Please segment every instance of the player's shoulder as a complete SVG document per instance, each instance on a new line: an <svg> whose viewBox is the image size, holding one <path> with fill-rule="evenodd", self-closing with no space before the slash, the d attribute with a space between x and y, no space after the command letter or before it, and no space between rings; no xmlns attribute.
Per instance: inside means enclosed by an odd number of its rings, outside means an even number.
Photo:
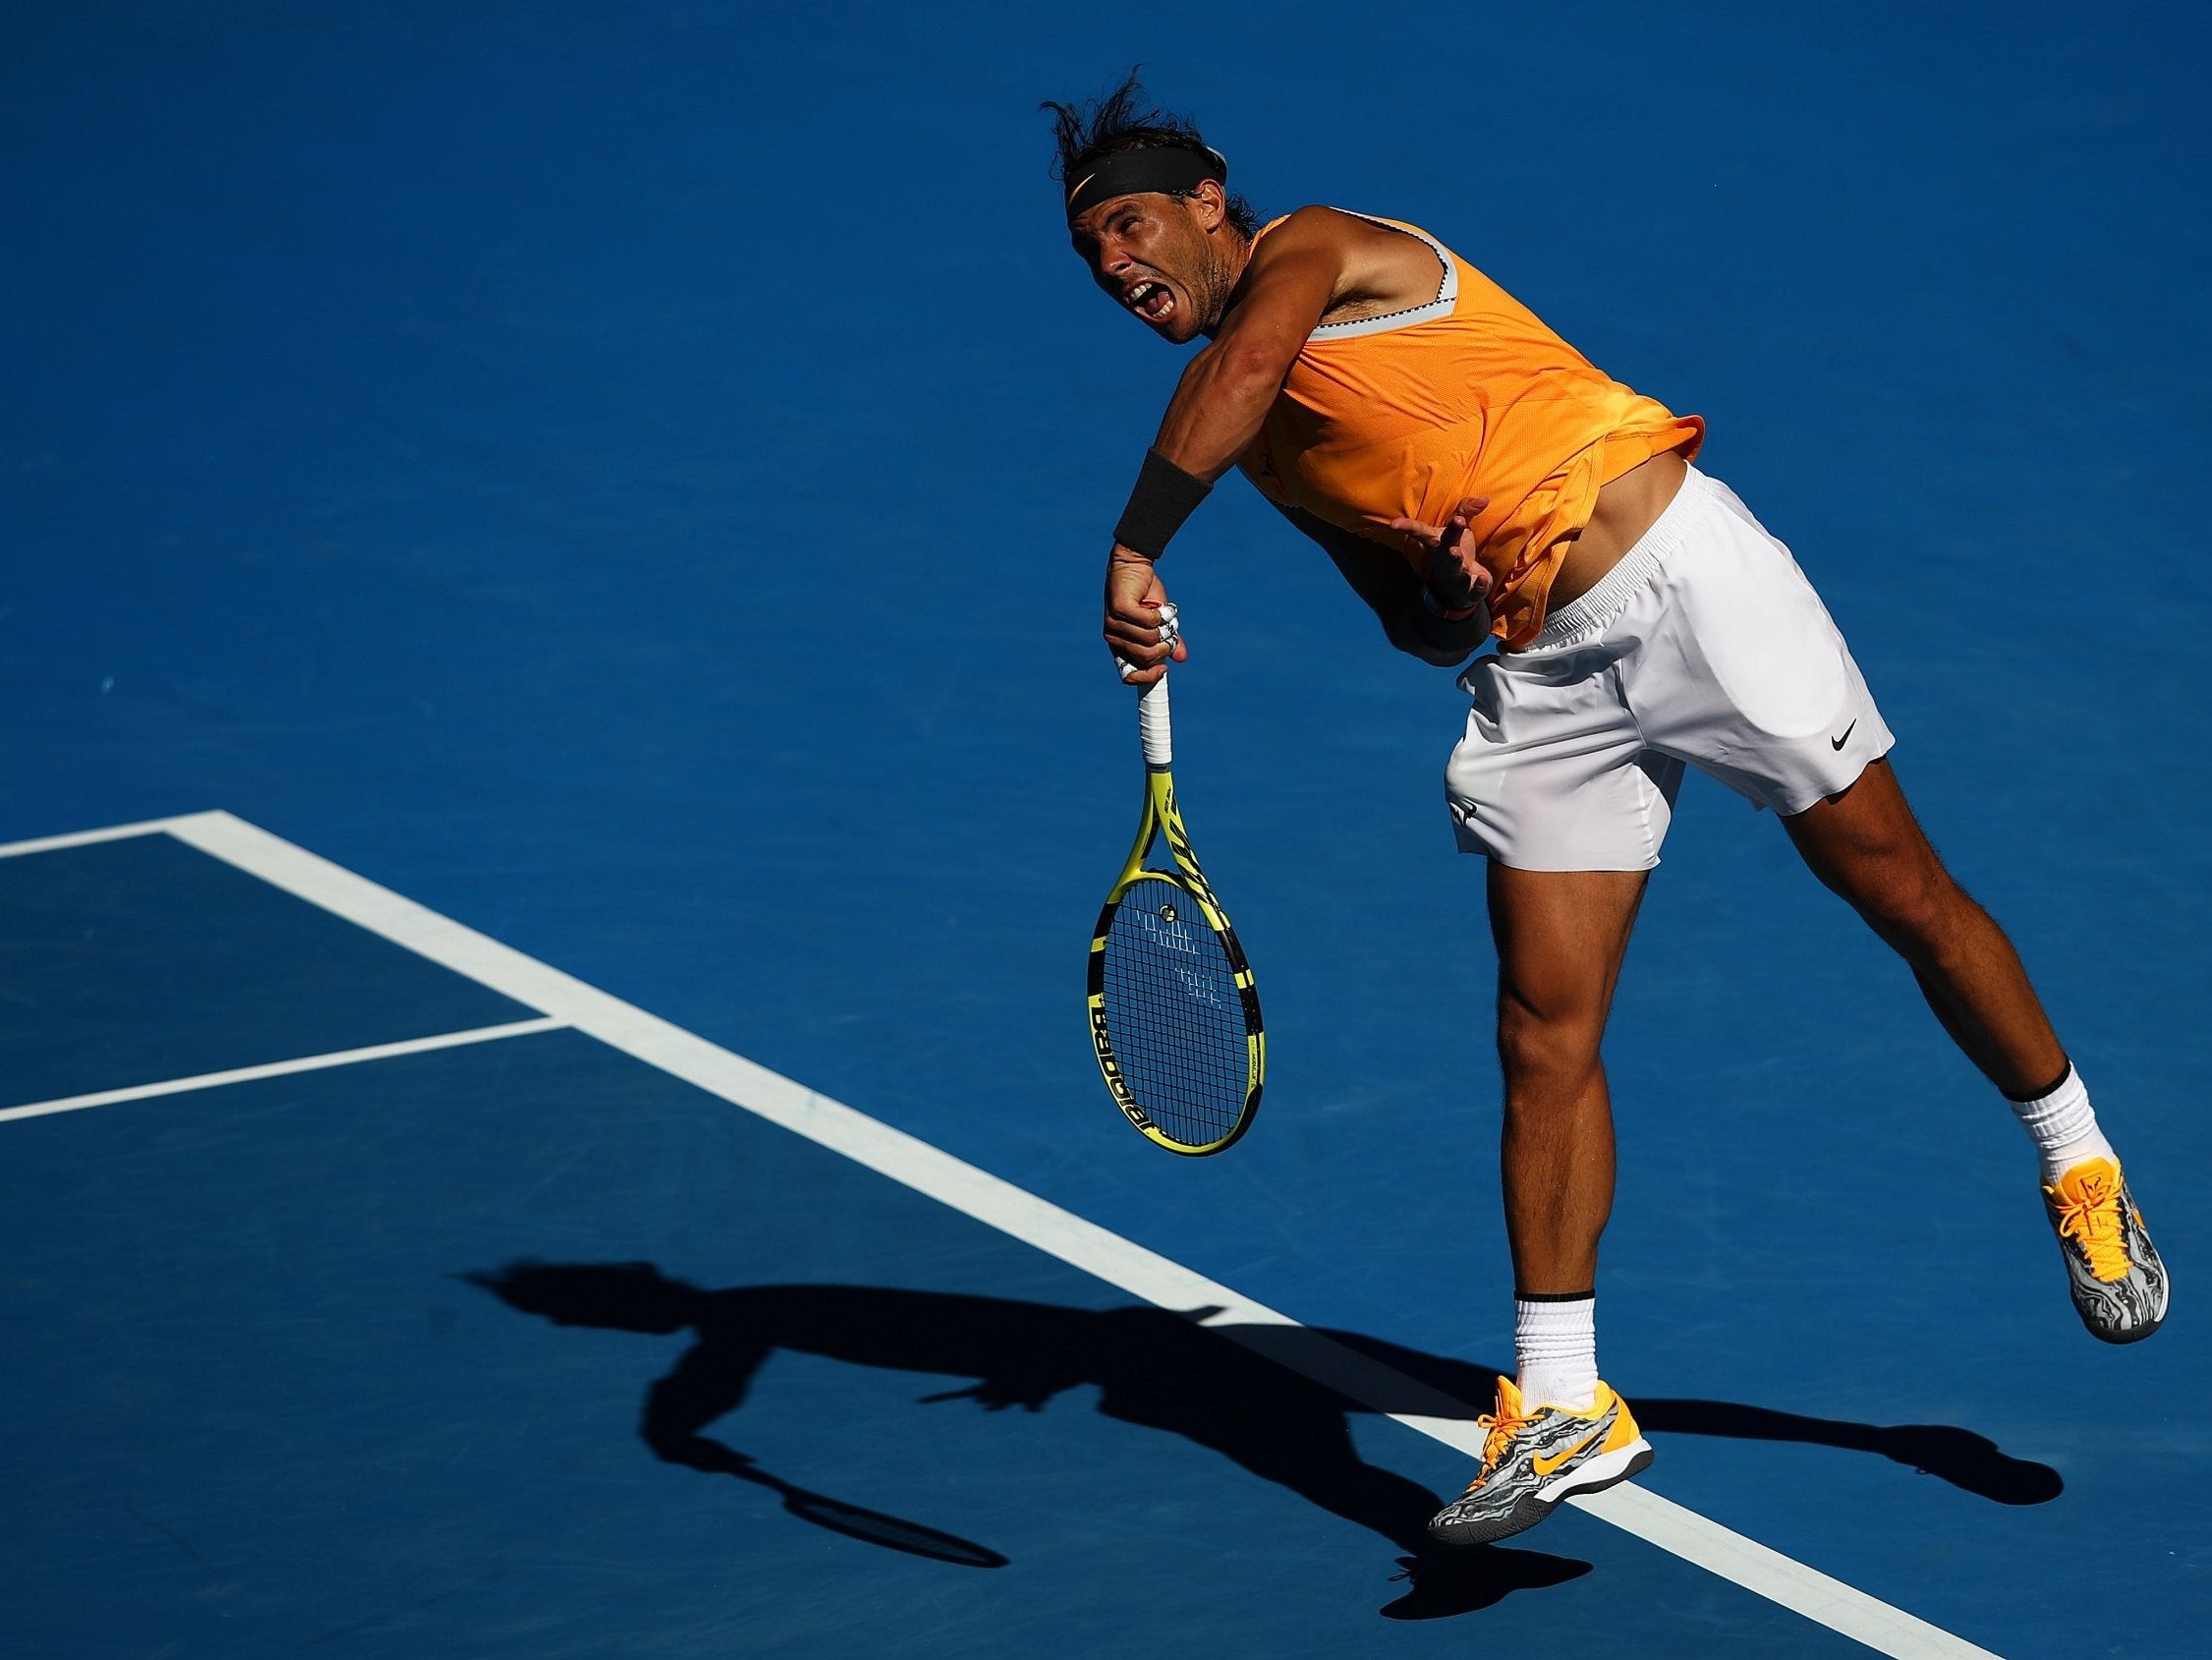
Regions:
<svg viewBox="0 0 2212 1660"><path fill-rule="evenodd" d="M1277 269L1328 267L1336 281L1374 256L1373 237L1387 233L1360 216L1330 206L1309 203L1279 217L1263 229L1252 258L1255 275Z"/></svg>
<svg viewBox="0 0 2212 1660"><path fill-rule="evenodd" d="M1292 240L1320 241L1352 239L1373 231L1377 227L1367 217L1329 205L1310 203L1296 208L1275 220L1270 229L1270 235L1286 237Z"/></svg>
<svg viewBox="0 0 2212 1660"><path fill-rule="evenodd" d="M1303 205L1272 222L1263 233L1257 254L1277 258L1322 253L1333 255L1342 261L1358 262L1375 257L1390 258L1409 239L1427 240L1421 234L1394 221L1323 204Z"/></svg>

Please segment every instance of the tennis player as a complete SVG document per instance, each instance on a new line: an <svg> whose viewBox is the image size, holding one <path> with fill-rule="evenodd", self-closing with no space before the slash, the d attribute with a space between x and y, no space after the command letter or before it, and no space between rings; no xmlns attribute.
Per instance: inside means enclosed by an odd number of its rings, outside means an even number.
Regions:
<svg viewBox="0 0 2212 1660"><path fill-rule="evenodd" d="M2127 1344L2154 1332L2168 1308L2167 1279L2088 1098L2005 934L1944 870L1885 760L1894 738L1848 650L1789 552L1725 485L1694 468L1704 424L1616 382L1442 242L1408 224L1316 205L1262 225L1226 185L1227 165L1188 121L1152 110L1134 76L1103 101L1054 111L1066 228L1094 283L1163 341L1207 343L1188 361L1114 534L1106 571L1105 636L1126 682L1149 685L1185 647L1161 641L1159 561L1175 531L1232 465L1330 557L1397 649L1458 673L1472 706L1446 776L1458 845L1484 857L1499 968L1498 1044L1503 1069L1503 1195L1515 1283L1516 1377L1501 1380L1481 1463L1468 1490L1430 1523L1437 1540L1478 1544L1531 1527L1569 1494L1598 1490L1637 1473L1652 1457L1628 1406L1598 1375L1593 1325L1597 1245L1614 1198L1615 1143L1600 1043L1628 938L1687 765L1778 815L1809 868L1905 960L1942 1027L2011 1104L2040 1154L2043 1193L2080 1317L2097 1338Z"/></svg>

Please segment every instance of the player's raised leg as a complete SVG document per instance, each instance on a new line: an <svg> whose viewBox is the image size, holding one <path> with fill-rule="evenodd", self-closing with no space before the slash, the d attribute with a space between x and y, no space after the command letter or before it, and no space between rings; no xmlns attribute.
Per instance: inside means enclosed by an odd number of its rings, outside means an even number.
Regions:
<svg viewBox="0 0 2212 1660"><path fill-rule="evenodd" d="M1533 1526L1569 1494L1607 1487L1645 1468L1652 1456L1627 1407L1596 1374L1593 1290L1598 1242L1612 1206L1615 1170L1614 1130L1600 1047L1617 977L1646 881L1644 871L1531 872L1491 864L1489 906L1499 958L1498 1041L1505 1087L1502 1157L1506 1224L1516 1283L1516 1379L1500 1379L1497 1409L1479 1421L1489 1430L1480 1467L1466 1494L1432 1518L1430 1536L1455 1545L1487 1542Z"/></svg>
<svg viewBox="0 0 2212 1660"><path fill-rule="evenodd" d="M2068 1059L2013 945L1997 924L1952 878L1918 825L1889 765L1877 762L1849 788L1784 822L1809 867L1905 959L1932 1010L1964 1054L2007 1098L2038 1147L2048 1215L2059 1237L2076 1309L2092 1334L2110 1343L2133 1342L2153 1333L2167 1313L2168 1281L2080 1080Z"/></svg>

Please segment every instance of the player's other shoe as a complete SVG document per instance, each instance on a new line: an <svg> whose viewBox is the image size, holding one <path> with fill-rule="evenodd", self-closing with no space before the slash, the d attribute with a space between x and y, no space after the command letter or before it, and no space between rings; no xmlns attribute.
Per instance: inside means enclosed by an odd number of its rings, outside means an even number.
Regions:
<svg viewBox="0 0 2212 1660"><path fill-rule="evenodd" d="M1512 1380L1499 1378L1497 1410L1476 1420L1488 1433L1478 1472L1465 1493L1431 1518L1427 1531L1439 1543L1465 1545L1486 1543L1535 1526L1570 1494L1596 1492L1635 1475L1651 1464L1653 1454L1624 1402L1601 1381L1593 1407L1584 1414L1545 1405L1527 1411Z"/></svg>
<svg viewBox="0 0 2212 1660"><path fill-rule="evenodd" d="M2043 1187L2047 1210L2066 1263L2073 1304L2090 1333L2107 1342L2121 1345L2145 1339L2163 1323L2168 1307L2168 1278L2116 1163L2096 1157L2069 1168L2054 1184Z"/></svg>

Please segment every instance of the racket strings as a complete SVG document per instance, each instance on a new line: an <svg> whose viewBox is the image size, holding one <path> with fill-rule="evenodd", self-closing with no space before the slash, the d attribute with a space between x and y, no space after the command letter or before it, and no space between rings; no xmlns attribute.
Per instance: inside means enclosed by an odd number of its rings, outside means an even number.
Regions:
<svg viewBox="0 0 2212 1660"><path fill-rule="evenodd" d="M1140 880L1121 896L1107 932L1103 966L1104 1011L1115 1060L1138 1104L1161 1131L1183 1146L1202 1147L1219 1141L1237 1127L1247 1109L1251 1078L1247 1014L1229 953L1189 893L1171 881Z"/></svg>

